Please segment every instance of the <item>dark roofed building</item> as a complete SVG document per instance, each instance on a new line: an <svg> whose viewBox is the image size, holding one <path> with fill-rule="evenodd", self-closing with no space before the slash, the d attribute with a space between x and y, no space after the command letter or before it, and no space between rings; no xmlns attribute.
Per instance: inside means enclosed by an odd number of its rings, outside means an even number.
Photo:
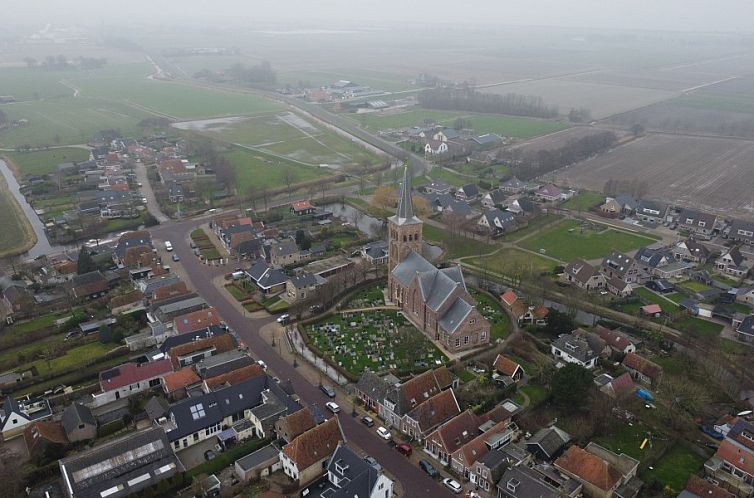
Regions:
<svg viewBox="0 0 754 498"><path fill-rule="evenodd" d="M526 449L541 459L550 461L557 457L571 439L569 434L555 426L551 426L546 428L541 429L532 436L526 443Z"/></svg>
<svg viewBox="0 0 754 498"><path fill-rule="evenodd" d="M70 283L73 296L76 300L92 299L104 296L107 292L109 288L109 282L100 271L94 271L74 277Z"/></svg>
<svg viewBox="0 0 754 498"><path fill-rule="evenodd" d="M326 466L327 478L316 483L304 492L308 498L354 498L358 497L371 498L391 497L393 493L393 482L380 471L371 465L349 448L341 444L330 458Z"/></svg>
<svg viewBox="0 0 754 498"><path fill-rule="evenodd" d="M59 461L65 491L70 498L119 498L129 496L185 470L173 452L163 430L159 428L153 428L128 435Z"/></svg>
<svg viewBox="0 0 754 498"><path fill-rule="evenodd" d="M74 402L64 410L61 422L68 440L72 442L96 438L97 427L97 423L91 411L87 406L78 402Z"/></svg>

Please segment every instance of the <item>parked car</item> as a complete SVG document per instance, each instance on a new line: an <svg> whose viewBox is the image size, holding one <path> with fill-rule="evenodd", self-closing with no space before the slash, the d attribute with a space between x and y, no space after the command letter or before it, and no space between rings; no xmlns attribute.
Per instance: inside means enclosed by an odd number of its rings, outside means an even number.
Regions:
<svg viewBox="0 0 754 498"><path fill-rule="evenodd" d="M716 430L712 427L707 425L700 425L699 428L703 433L717 440L722 440L724 439L724 435L720 432Z"/></svg>
<svg viewBox="0 0 754 498"><path fill-rule="evenodd" d="M419 461L419 465L421 469L425 472L431 477L435 478L438 474L437 470L434 467L431 463L426 460L423 459Z"/></svg>
<svg viewBox="0 0 754 498"><path fill-rule="evenodd" d="M391 438L391 434L387 428L380 426L376 431L378 435L382 438L386 440L390 440Z"/></svg>
<svg viewBox="0 0 754 498"><path fill-rule="evenodd" d="M165 241L165 248L168 252L173 251L173 247L171 242L169 241Z"/></svg>
<svg viewBox="0 0 754 498"><path fill-rule="evenodd" d="M257 364L264 370L268 370L266 369L268 368L266 364L263 360L257 360Z"/></svg>
<svg viewBox="0 0 754 498"><path fill-rule="evenodd" d="M411 456L412 452L412 448L409 444L403 443L399 444L397 444L395 448L400 453L408 457Z"/></svg>
<svg viewBox="0 0 754 498"><path fill-rule="evenodd" d="M284 314L282 315L281 315L276 319L277 323L284 324L288 322L290 318L290 315L288 314Z"/></svg>
<svg viewBox="0 0 754 498"><path fill-rule="evenodd" d="M382 468L381 466L375 458L371 456L367 456L363 458L365 462L379 472Z"/></svg>
<svg viewBox="0 0 754 498"><path fill-rule="evenodd" d="M174 253L171 257L172 261L176 262L180 261L180 259L179 255Z"/></svg>
<svg viewBox="0 0 754 498"><path fill-rule="evenodd" d="M442 481L445 486L453 492L453 493L458 494L463 490L462 486L456 481L450 478L446 478Z"/></svg>
<svg viewBox="0 0 754 498"><path fill-rule="evenodd" d="M367 416L363 416L361 420L363 424L367 426L368 427L373 427L375 424L374 420L371 417Z"/></svg>
<svg viewBox="0 0 754 498"><path fill-rule="evenodd" d="M336 397L336 393L334 389L329 385L325 384L321 384L320 388L327 396L331 398L335 398Z"/></svg>
<svg viewBox="0 0 754 498"><path fill-rule="evenodd" d="M339 405L334 402L329 402L325 403L325 405L332 413L339 413L340 409Z"/></svg>
<svg viewBox="0 0 754 498"><path fill-rule="evenodd" d="M215 452L211 449L204 451L204 457L206 461L209 461L215 458L216 457Z"/></svg>

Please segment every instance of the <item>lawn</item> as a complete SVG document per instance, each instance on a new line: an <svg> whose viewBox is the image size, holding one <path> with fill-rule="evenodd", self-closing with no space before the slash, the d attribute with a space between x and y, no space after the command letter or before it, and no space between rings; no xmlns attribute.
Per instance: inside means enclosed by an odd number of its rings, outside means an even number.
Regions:
<svg viewBox="0 0 754 498"><path fill-rule="evenodd" d="M479 258L471 258L464 261L482 270L488 270L502 275L526 272L536 274L551 272L557 264L556 262L536 255L519 250L507 248L501 250L490 256Z"/></svg>
<svg viewBox="0 0 754 498"><path fill-rule="evenodd" d="M563 203L561 207L567 209L574 211L587 211L594 206L604 203L605 197L603 194L585 191L580 193Z"/></svg>
<svg viewBox="0 0 754 498"><path fill-rule="evenodd" d="M686 448L680 441L667 451L660 460L654 466L654 470L647 469L644 473L643 477L653 476L660 480L664 485L669 486L676 491L683 490L690 475L699 471L704 464L705 459Z"/></svg>
<svg viewBox="0 0 754 498"><path fill-rule="evenodd" d="M278 295L265 301L263 304L266 310L271 313L281 312L286 310L289 306L288 302L282 299Z"/></svg>
<svg viewBox="0 0 754 498"><path fill-rule="evenodd" d="M700 282L695 281L691 280L688 280L683 282L676 284L676 288L677 287L687 290L693 293L703 292L709 290L710 287Z"/></svg>
<svg viewBox="0 0 754 498"><path fill-rule="evenodd" d="M56 321L66 316L71 316L69 313L61 312L59 313L47 314L28 321L14 323L14 325L8 329L13 335L21 335L30 332L54 326ZM3 336L4 337L9 333L4 333Z"/></svg>
<svg viewBox="0 0 754 498"><path fill-rule="evenodd" d="M656 433L656 430L640 421L631 426L627 424L616 421L610 429L610 435L596 438L596 442L610 450L620 454L621 452L641 461L653 459L660 455L664 446L667 445L667 441L654 440L652 446L648 443L642 451L640 446L644 439L648 437L649 433Z"/></svg>
<svg viewBox="0 0 754 498"><path fill-rule="evenodd" d="M104 355L113 350L115 346L111 344L102 344L99 342L90 342L90 343L67 350L65 354L50 361L49 366L46 360L40 359L28 364L22 366L17 369L19 371L36 367L39 374L44 374L52 372L57 372L64 373L71 370L74 370L81 365L82 360L90 361Z"/></svg>
<svg viewBox="0 0 754 498"><path fill-rule="evenodd" d="M4 234L0 242L0 257L22 253L32 248L36 242L37 238L27 218L23 212L21 207L12 195L4 176L0 175L0 228Z"/></svg>
<svg viewBox="0 0 754 498"><path fill-rule="evenodd" d="M385 303L384 299L383 286L374 286L360 291L351 298L347 303L347 307L353 309L374 307L377 306L383 306Z"/></svg>
<svg viewBox="0 0 754 498"><path fill-rule="evenodd" d="M332 171L314 166L309 166L293 161L271 155L261 151L251 150L239 147L233 147L223 155L233 164L237 172L237 187L241 194L247 194L253 189L270 188L278 188L286 186L285 177L285 170L291 170L294 184L295 184L327 177L332 175Z"/></svg>
<svg viewBox="0 0 754 498"><path fill-rule="evenodd" d="M529 220L529 221L527 226L516 231L504 234L500 239L509 242L519 240L529 235L547 225L562 220L560 216L556 214L548 213L548 214L537 216L536 218Z"/></svg>
<svg viewBox="0 0 754 498"><path fill-rule="evenodd" d="M419 331L400 314L394 311L383 311L379 312L357 313L331 316L307 326L306 331L310 345L354 376L359 376L366 367L376 372L388 370L402 372L424 370L446 362L448 358Z"/></svg>
<svg viewBox="0 0 754 498"><path fill-rule="evenodd" d="M465 112L447 111L423 109L417 107L405 112L373 113L356 115L352 114L348 116L368 129L376 131L416 126L423 126L426 121L432 122L450 127L454 126L455 120L459 118L468 119L475 134L480 135L488 133L494 133L506 137L527 138L547 134L567 128L565 124L553 121L530 118L490 114L472 114Z"/></svg>
<svg viewBox="0 0 754 498"><path fill-rule="evenodd" d="M242 301L249 295L234 284L226 284L224 287L232 297L238 301Z"/></svg>
<svg viewBox="0 0 754 498"><path fill-rule="evenodd" d="M89 151L84 149L67 147L53 149L25 152L18 152L6 153L7 157L15 164L23 175L43 175L55 172L58 164L69 162L77 163L89 160L90 155Z"/></svg>
<svg viewBox="0 0 754 498"><path fill-rule="evenodd" d="M675 313L681 309L673 302L644 287L634 289L635 294L650 303L657 304L661 307L664 312L671 313Z"/></svg>
<svg viewBox="0 0 754 498"><path fill-rule="evenodd" d="M545 387L537 385L526 385L517 389L517 391L513 398L514 402L521 404L524 402L524 397L522 394L528 396L530 402L529 407L535 407L545 401L549 395L548 391Z"/></svg>
<svg viewBox="0 0 754 498"><path fill-rule="evenodd" d="M440 181L453 186L460 187L472 183L476 183L477 178L465 176L452 171L447 170L439 166L435 166L428 175L433 180Z"/></svg>
<svg viewBox="0 0 754 498"><path fill-rule="evenodd" d="M719 335L724 327L723 325L718 323L709 321L704 319L684 314L683 316L672 323L672 327L682 332L684 332L692 330L701 335Z"/></svg>
<svg viewBox="0 0 754 498"><path fill-rule="evenodd" d="M602 228L598 231L591 228L580 229L581 222L574 220L569 220L522 242L521 246L533 251L544 250L547 255L557 258L565 263L579 257L587 260L601 258L613 249L623 252L631 251L655 242L657 240L645 236L608 228Z"/></svg>
<svg viewBox="0 0 754 498"><path fill-rule="evenodd" d="M490 337L492 341L499 339L503 339L510 334L512 326L509 317L503 310L498 302L485 293L470 289L470 293L477 302L477 308L490 324Z"/></svg>
<svg viewBox="0 0 754 498"><path fill-rule="evenodd" d="M422 229L424 239L430 242L437 243L445 248L445 259L453 259L471 256L477 256L489 253L495 250L497 246L471 239L458 235L451 237L444 229L425 223Z"/></svg>

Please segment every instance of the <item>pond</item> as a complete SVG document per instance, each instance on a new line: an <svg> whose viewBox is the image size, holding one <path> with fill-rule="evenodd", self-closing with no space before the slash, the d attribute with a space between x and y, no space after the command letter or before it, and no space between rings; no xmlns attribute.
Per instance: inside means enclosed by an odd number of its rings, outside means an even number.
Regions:
<svg viewBox="0 0 754 498"><path fill-rule="evenodd" d="M347 204L333 203L322 206L325 211L333 213L334 216L354 225L362 232L371 238L379 236L383 221L367 214Z"/></svg>

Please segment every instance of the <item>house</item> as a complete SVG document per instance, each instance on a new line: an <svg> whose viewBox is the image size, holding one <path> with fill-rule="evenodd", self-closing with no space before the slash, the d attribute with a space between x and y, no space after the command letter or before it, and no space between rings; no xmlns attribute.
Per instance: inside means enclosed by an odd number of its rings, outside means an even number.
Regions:
<svg viewBox="0 0 754 498"><path fill-rule="evenodd" d="M291 238L286 238L270 246L270 261L272 265L281 266L289 265L298 263L301 259L301 252L295 240Z"/></svg>
<svg viewBox="0 0 754 498"><path fill-rule="evenodd" d="M423 186L424 191L429 194L445 195L452 193L453 190L451 186L443 182L437 181L433 181L428 184Z"/></svg>
<svg viewBox="0 0 754 498"><path fill-rule="evenodd" d="M622 297L630 296L633 291L632 285L628 283L624 280L617 276L613 276L612 278L606 279L606 289L613 294Z"/></svg>
<svg viewBox="0 0 754 498"><path fill-rule="evenodd" d="M635 212L639 205L639 203L636 199L631 196L627 194L619 194L615 196L615 201L619 203L623 214L629 215Z"/></svg>
<svg viewBox="0 0 754 498"><path fill-rule="evenodd" d="M636 261L628 256L613 249L604 259L602 265L601 270L605 275L608 280L617 277L629 284L634 283L642 283L650 277L642 273L640 267Z"/></svg>
<svg viewBox="0 0 754 498"><path fill-rule="evenodd" d="M437 155L444 154L448 152L448 146L447 142L433 139L426 140L426 143L424 149L425 155Z"/></svg>
<svg viewBox="0 0 754 498"><path fill-rule="evenodd" d="M711 253L707 247L692 238L690 238L676 243L673 248L673 256L675 260L679 261L705 264L709 258Z"/></svg>
<svg viewBox="0 0 754 498"><path fill-rule="evenodd" d="M600 391L612 398L621 398L632 394L636 391L636 387L629 372L624 372L624 373L615 378L612 379L604 385L600 387Z"/></svg>
<svg viewBox="0 0 754 498"><path fill-rule="evenodd" d="M559 188L552 184L547 184L540 187L534 194L535 198L541 201L546 202L556 202L562 200L564 195L563 191Z"/></svg>
<svg viewBox="0 0 754 498"><path fill-rule="evenodd" d="M470 472L477 460L485 456L489 451L498 449L510 443L517 429L515 425L512 425L509 419L498 422L490 421L479 427L477 436L473 439L465 444L451 455L451 467L459 476L463 476L464 479L469 480L471 476Z"/></svg>
<svg viewBox="0 0 754 498"><path fill-rule="evenodd" d="M310 299L314 297L317 289L326 283L326 280L318 275L306 271L302 271L287 280L286 285L286 296L292 301L297 301L304 300L308 298Z"/></svg>
<svg viewBox="0 0 754 498"><path fill-rule="evenodd" d="M510 310L514 304L518 299L517 294L511 289L507 289L500 297L504 307Z"/></svg>
<svg viewBox="0 0 754 498"><path fill-rule="evenodd" d="M751 266L747 259L741 254L739 247L733 247L721 255L721 257L716 260L716 266L719 271L739 278L743 278L747 276L751 268Z"/></svg>
<svg viewBox="0 0 754 498"><path fill-rule="evenodd" d="M120 236L114 252L113 258L116 264L127 266L123 261L126 255L126 250L138 247L145 247L152 251L153 248L151 235L148 231L142 230L137 231L127 232Z"/></svg>
<svg viewBox="0 0 754 498"><path fill-rule="evenodd" d="M387 263L388 257L388 253L387 242L380 240L368 244L361 249L361 256L368 262L373 265L383 264Z"/></svg>
<svg viewBox="0 0 754 498"><path fill-rule="evenodd" d="M101 372L99 376L99 381L101 392L93 394L93 406L99 406L146 391L152 388L161 386L163 376L173 371L173 365L169 359L162 359L157 361L144 363L128 362Z"/></svg>
<svg viewBox="0 0 754 498"><path fill-rule="evenodd" d="M73 442L94 439L97 433L97 422L92 413L89 407L78 402L74 402L65 408L61 421L66 436L69 441Z"/></svg>
<svg viewBox="0 0 754 498"><path fill-rule="evenodd" d="M173 319L172 324L173 334L180 335L190 333L210 327L221 325L221 320L218 311L213 307L209 307L178 316Z"/></svg>
<svg viewBox="0 0 754 498"><path fill-rule="evenodd" d="M490 147L502 143L503 139L498 135L491 133L481 135L472 137L472 141L477 145L481 147Z"/></svg>
<svg viewBox="0 0 754 498"><path fill-rule="evenodd" d="M188 389L192 386L200 384L202 380L191 367L184 367L177 371L164 375L162 385L165 393L168 397L174 400L186 398Z"/></svg>
<svg viewBox="0 0 754 498"><path fill-rule="evenodd" d="M692 474L689 478L685 488L677 498L735 498L735 495L716 485L694 474Z"/></svg>
<svg viewBox="0 0 754 498"><path fill-rule="evenodd" d="M493 233L499 233L516 226L515 217L511 212L501 210L497 208L492 208L483 213L477 222L477 225Z"/></svg>
<svg viewBox="0 0 754 498"><path fill-rule="evenodd" d="M304 490L301 495L313 498L385 498L393 496L393 481L386 477L382 471L369 464L360 456L341 443L326 464L326 477Z"/></svg>
<svg viewBox="0 0 754 498"><path fill-rule="evenodd" d="M178 203L183 202L184 198L184 192L182 184L175 181L170 183L168 190L168 198L171 203Z"/></svg>
<svg viewBox="0 0 754 498"><path fill-rule="evenodd" d="M621 354L634 353L636 350L636 346L629 337L625 334L616 330L611 330L602 326L598 326L595 328L595 332L606 344L606 346L610 348L613 353Z"/></svg>
<svg viewBox="0 0 754 498"><path fill-rule="evenodd" d="M26 427L23 433L25 443L30 457L46 457L54 460L65 453L65 449L69 442L60 422L44 421L35 421Z"/></svg>
<svg viewBox="0 0 754 498"><path fill-rule="evenodd" d="M661 203L647 200L640 200L635 211L636 217L641 221L653 224L662 224L665 220L665 215L667 211L667 206Z"/></svg>
<svg viewBox="0 0 754 498"><path fill-rule="evenodd" d="M747 421L739 419L725 437L714 455L704 465L705 473L708 477L713 478L729 490L734 491L737 496L744 496L748 497L754 495L754 425Z"/></svg>
<svg viewBox="0 0 754 498"><path fill-rule="evenodd" d="M590 498L610 498L614 496L626 496L620 492L620 488L625 487L638 489L642 485L635 482L639 461L622 453L618 455L594 443L590 443L583 449L574 444L554 462L554 466L561 472L581 483L585 495Z"/></svg>
<svg viewBox="0 0 754 498"><path fill-rule="evenodd" d="M378 406L379 410L379 415L388 425L400 428L405 415L416 407L436 394L453 386L454 380L447 367L442 366L433 370L428 370L419 375L413 377L402 383L390 385Z"/></svg>
<svg viewBox="0 0 754 498"><path fill-rule="evenodd" d="M234 364L226 371L210 377L205 374L203 382L203 388L204 392L208 392L230 386L238 384L248 379L266 375L264 369L255 362L248 364L244 364L236 369ZM223 353L219 354L209 358L215 358L222 355Z"/></svg>
<svg viewBox="0 0 754 498"><path fill-rule="evenodd" d="M526 442L526 449L538 459L546 461L551 461L557 457L571 440L571 435L556 426L552 426L540 429L530 438Z"/></svg>
<svg viewBox="0 0 754 498"><path fill-rule="evenodd" d="M569 363L574 363L588 369L594 368L601 351L594 351L588 342L583 336L573 334L562 334L551 345L551 353L556 361L563 361Z"/></svg>
<svg viewBox="0 0 754 498"><path fill-rule="evenodd" d="M75 276L70 283L71 294L73 298L78 301L94 299L105 296L109 288L109 282L99 270Z"/></svg>
<svg viewBox="0 0 754 498"><path fill-rule="evenodd" d="M634 379L644 384L657 387L661 380L663 372L662 367L642 357L635 353L631 352L625 355L622 364L628 371Z"/></svg>
<svg viewBox="0 0 754 498"><path fill-rule="evenodd" d="M641 307L640 311L641 311L642 315L649 317L657 317L661 316L662 312L663 312L661 306L658 304L653 303Z"/></svg>
<svg viewBox="0 0 754 498"><path fill-rule="evenodd" d="M381 407L389 390L397 387L401 384L398 382L392 384L383 377L379 376L367 368L362 374L355 386L354 393L359 401L363 404L366 409L379 413L383 410Z"/></svg>
<svg viewBox="0 0 754 498"><path fill-rule="evenodd" d="M234 350L236 347L236 338L231 334L223 334L196 340L172 348L166 353L172 362L173 370L176 371L187 366L198 363L205 359L216 355Z"/></svg>
<svg viewBox="0 0 754 498"><path fill-rule="evenodd" d="M594 267L582 259L576 259L566 265L562 277L565 282L574 284L578 287L587 291L600 289L604 288L606 283L605 276Z"/></svg>
<svg viewBox="0 0 754 498"><path fill-rule="evenodd" d="M433 340L439 340L449 351L456 352L490 343L489 323L476 308L474 299L467 290L460 266L438 269L421 255L423 222L414 215L411 196L410 177L406 167L398 208L395 215L388 219L389 271L388 284L389 299L400 306L405 315L416 327Z"/></svg>
<svg viewBox="0 0 754 498"><path fill-rule="evenodd" d="M246 273L256 285L261 292L266 295L273 295L278 294L284 291L288 277L280 268L268 265L265 261L260 259L255 262L246 272Z"/></svg>
<svg viewBox="0 0 754 498"><path fill-rule="evenodd" d="M481 201L481 205L485 208L490 209L496 207L502 207L507 197L506 193L500 189L495 189L488 192L482 197Z"/></svg>
<svg viewBox="0 0 754 498"><path fill-rule="evenodd" d="M433 140L439 141L446 142L450 140L456 140L461 136L457 130L451 128L443 127L444 128L437 129L432 136Z"/></svg>
<svg viewBox="0 0 754 498"><path fill-rule="evenodd" d="M479 195L479 187L475 184L471 183L463 186L457 190L455 194L458 199L462 201L469 202L475 200Z"/></svg>
<svg viewBox="0 0 754 498"><path fill-rule="evenodd" d="M116 498L130 496L184 471L184 467L173 452L163 430L159 428L149 428L105 443L60 460L59 465L64 491L69 498L107 497Z"/></svg>
<svg viewBox="0 0 754 498"><path fill-rule="evenodd" d="M4 401L0 413L0 433L2 434L3 440L7 441L22 434L25 428L30 424L37 421L43 420L52 416L52 412L49 403L46 399L30 400L25 399L18 401L11 396L7 396Z"/></svg>
<svg viewBox="0 0 754 498"><path fill-rule="evenodd" d="M639 281L643 282L649 279L649 276L659 276L659 270L668 265L675 262L674 256L669 252L663 249L655 249L647 247L642 247L635 253L634 258L635 263L639 270Z"/></svg>
<svg viewBox="0 0 754 498"><path fill-rule="evenodd" d="M331 456L346 439L340 426L338 417L333 417L322 423L305 431L283 447L280 453L280 458L284 473L300 485L304 486L324 474Z"/></svg>
<svg viewBox="0 0 754 498"><path fill-rule="evenodd" d="M25 314L30 312L33 310L35 302L33 296L26 288L15 285L9 285L3 292L3 298L8 310L12 313Z"/></svg>
<svg viewBox="0 0 754 498"><path fill-rule="evenodd" d="M277 437L289 443L305 432L317 425L313 416L309 409L305 408L278 419L275 424L275 433Z"/></svg>
<svg viewBox="0 0 754 498"><path fill-rule="evenodd" d="M606 197L605 201L599 208L602 213L608 215L615 216L619 215L623 213L623 207L620 202L615 199L610 197Z"/></svg>
<svg viewBox="0 0 754 498"><path fill-rule="evenodd" d="M451 464L451 456L464 445L477 437L480 433L479 428L482 422L478 416L474 414L471 410L467 410L440 426L427 436L424 442L424 451L438 461L443 466Z"/></svg>
<svg viewBox="0 0 754 498"><path fill-rule="evenodd" d="M573 498L581 495L582 488L578 483L574 486L570 479L559 482L553 479L552 473L545 474L527 466L520 465L509 468L505 471L497 484L497 498L562 498L566 497Z"/></svg>
<svg viewBox="0 0 754 498"><path fill-rule="evenodd" d="M282 465L280 461L280 449L277 442L273 442L243 457L235 462L234 467L234 473L241 481L247 483L267 476L281 469Z"/></svg>
<svg viewBox="0 0 754 498"><path fill-rule="evenodd" d="M717 220L716 216L708 213L704 213L689 209L681 209L677 217L678 223L678 228L682 228L696 234L708 237L712 235Z"/></svg>
<svg viewBox="0 0 754 498"><path fill-rule="evenodd" d="M194 368L201 377L207 381L213 378L247 366L255 363L253 359L246 353L236 349L207 357L197 363Z"/></svg>
<svg viewBox="0 0 754 498"><path fill-rule="evenodd" d="M747 315L741 322L736 329L737 338L742 341L749 342L754 342L754 315Z"/></svg>
<svg viewBox="0 0 754 498"><path fill-rule="evenodd" d="M315 208L311 204L309 200L299 200L291 203L291 207L290 208L291 212L298 216L307 215L311 214L315 212Z"/></svg>
<svg viewBox="0 0 754 498"><path fill-rule="evenodd" d="M500 189L504 192L511 194L515 194L520 193L525 191L528 185L514 176L511 178L500 183Z"/></svg>
<svg viewBox="0 0 754 498"><path fill-rule="evenodd" d="M506 209L506 210L511 212L518 216L529 216L533 215L537 212L537 208L536 204L532 202L529 198L525 197L521 197L511 201Z"/></svg>
<svg viewBox="0 0 754 498"><path fill-rule="evenodd" d="M299 410L300 406L283 391L275 380L265 375L251 378L237 384L198 396L192 396L171 406L166 417L155 422L164 427L168 439L174 451L192 446L208 439L217 438L223 442L233 439L239 440L251 437L266 438L272 435L275 421L280 417Z"/></svg>
<svg viewBox="0 0 754 498"><path fill-rule="evenodd" d="M509 384L501 379L507 379L511 383L518 383L524 378L525 373L520 364L501 354L498 354L494 361L493 366L494 371L492 376L494 380L502 381L507 384Z"/></svg>
<svg viewBox="0 0 754 498"><path fill-rule="evenodd" d="M507 452L501 450L502 448L488 451L485 455L476 460L469 472L469 479L472 487L481 498L497 498L496 484L509 467L514 467L519 463Z"/></svg>
<svg viewBox="0 0 754 498"><path fill-rule="evenodd" d="M733 220L729 229L727 237L735 241L750 245L754 243L754 222L739 220Z"/></svg>
<svg viewBox="0 0 754 498"><path fill-rule="evenodd" d="M404 415L403 419L400 424L400 430L412 438L418 441L423 441L432 430L461 413L460 407L455 396L453 389L447 389L436 394L424 401Z"/></svg>
<svg viewBox="0 0 754 498"><path fill-rule="evenodd" d="M205 300L198 296L194 296L165 304L162 304L154 308L153 315L156 319L163 323L169 323L173 321L173 319L179 316L204 309L208 306Z"/></svg>

